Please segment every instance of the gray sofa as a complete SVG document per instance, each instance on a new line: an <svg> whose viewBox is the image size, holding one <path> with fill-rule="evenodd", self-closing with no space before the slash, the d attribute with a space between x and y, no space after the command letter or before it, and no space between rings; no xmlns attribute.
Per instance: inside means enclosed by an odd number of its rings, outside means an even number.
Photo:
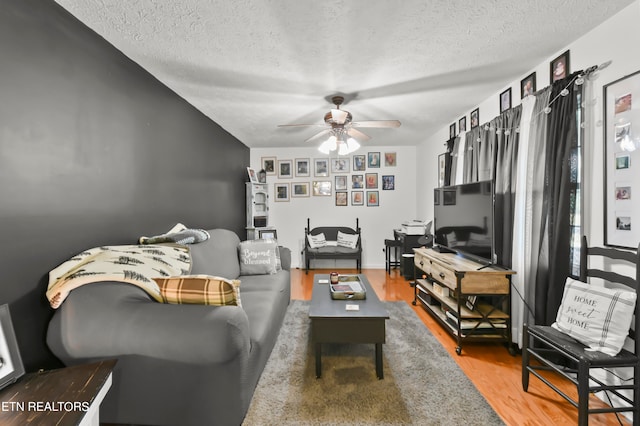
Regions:
<svg viewBox="0 0 640 426"><path fill-rule="evenodd" d="M231 306L177 305L158 303L136 286L115 281L86 285L72 291L54 315L48 327L47 343L55 355L67 366L103 359L118 358L113 377L113 384L100 409L100 422L149 425L240 425L246 413L256 385L277 338L290 298L290 250L280 247L282 269L277 274L241 276L238 255L239 237L230 230L217 229L209 231L211 239L191 246L192 266L191 274L206 274L241 279L240 291L242 308Z"/></svg>

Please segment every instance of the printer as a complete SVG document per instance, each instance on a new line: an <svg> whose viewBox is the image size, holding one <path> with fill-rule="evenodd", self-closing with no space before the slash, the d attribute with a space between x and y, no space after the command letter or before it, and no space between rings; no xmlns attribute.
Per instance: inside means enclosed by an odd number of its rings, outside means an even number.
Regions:
<svg viewBox="0 0 640 426"><path fill-rule="evenodd" d="M426 232L426 222L419 220L409 220L411 221L406 221L401 224L401 232L407 235L424 235Z"/></svg>

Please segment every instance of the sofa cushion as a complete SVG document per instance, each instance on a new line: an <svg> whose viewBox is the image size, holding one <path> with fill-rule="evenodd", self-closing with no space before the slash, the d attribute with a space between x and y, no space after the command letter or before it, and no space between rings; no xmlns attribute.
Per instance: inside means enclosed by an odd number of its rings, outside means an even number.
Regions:
<svg viewBox="0 0 640 426"><path fill-rule="evenodd" d="M274 274L278 271L277 264L277 243L273 240L267 240L259 239L257 240L249 240L241 242L239 246L240 268L241 275L255 275Z"/></svg>
<svg viewBox="0 0 640 426"><path fill-rule="evenodd" d="M349 234L338 231L337 236L337 246L344 247L354 249L356 248L359 236L358 234Z"/></svg>
<svg viewBox="0 0 640 426"><path fill-rule="evenodd" d="M307 234L309 245L312 248L318 248L323 247L327 245L327 244L324 232L316 235Z"/></svg>
<svg viewBox="0 0 640 426"><path fill-rule="evenodd" d="M240 294L239 290L240 280L229 280L224 278L206 275L184 275L186 276L154 278L160 289L160 293L164 303L179 304L197 304L223 306L241 306Z"/></svg>
<svg viewBox="0 0 640 426"><path fill-rule="evenodd" d="M238 237L233 231L222 229L213 229L208 231L210 238L203 242L190 246L192 264L191 275L210 275L234 279L238 278L240 274L240 269L238 257L238 248L240 241Z"/></svg>

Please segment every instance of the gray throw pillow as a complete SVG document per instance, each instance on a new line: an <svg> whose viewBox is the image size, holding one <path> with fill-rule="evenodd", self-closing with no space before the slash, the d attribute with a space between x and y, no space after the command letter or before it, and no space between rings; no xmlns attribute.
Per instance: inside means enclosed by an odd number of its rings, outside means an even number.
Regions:
<svg viewBox="0 0 640 426"><path fill-rule="evenodd" d="M277 271L277 258L276 254L277 248L277 243L273 240L265 240L260 239L243 241L239 244L240 275L254 275L275 274Z"/></svg>

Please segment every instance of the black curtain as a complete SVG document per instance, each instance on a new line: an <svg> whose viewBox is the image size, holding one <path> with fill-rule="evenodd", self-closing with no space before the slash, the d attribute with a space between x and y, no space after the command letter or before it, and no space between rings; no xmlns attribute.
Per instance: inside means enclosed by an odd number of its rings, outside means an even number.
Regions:
<svg viewBox="0 0 640 426"><path fill-rule="evenodd" d="M577 111L580 106L578 101L582 87L573 83L579 72L555 82L552 86L549 117L546 137L545 168L545 179L542 212L542 233L543 237L536 286L535 320L537 324L549 325L554 322L562 296L566 279L570 271L571 257L571 229L570 225L572 184L571 179L571 152L577 145Z"/></svg>

